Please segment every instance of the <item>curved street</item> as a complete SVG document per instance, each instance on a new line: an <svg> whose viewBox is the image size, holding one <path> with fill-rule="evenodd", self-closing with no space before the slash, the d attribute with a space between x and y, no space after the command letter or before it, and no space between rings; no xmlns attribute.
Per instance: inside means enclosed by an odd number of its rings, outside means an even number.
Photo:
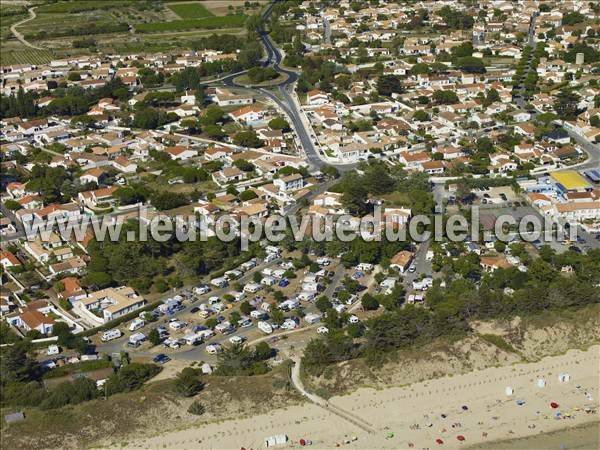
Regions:
<svg viewBox="0 0 600 450"><path fill-rule="evenodd" d="M39 50L43 50L43 48L35 46L27 41L21 33L17 31L17 27L36 18L35 7L28 8L29 17L18 22L12 25L11 25L10 29L15 38L20 41L24 45L33 49Z"/></svg>
<svg viewBox="0 0 600 450"><path fill-rule="evenodd" d="M269 37L267 32L263 30L258 33L266 54L265 66L272 66L278 73L286 75L286 79L277 84L267 87L255 87L236 84L235 79L248 71L237 72L211 81L217 81L228 87L234 87L252 90L270 99L287 115L297 135L311 171L317 171L325 165L330 165L342 172L354 169L357 164L340 164L328 161L321 157L320 149L316 149L308 121L303 120L303 113L298 102L294 97L293 89L299 77L298 73L281 67L282 59L282 54ZM272 12L272 5L271 3L263 15L263 23L268 20Z"/></svg>

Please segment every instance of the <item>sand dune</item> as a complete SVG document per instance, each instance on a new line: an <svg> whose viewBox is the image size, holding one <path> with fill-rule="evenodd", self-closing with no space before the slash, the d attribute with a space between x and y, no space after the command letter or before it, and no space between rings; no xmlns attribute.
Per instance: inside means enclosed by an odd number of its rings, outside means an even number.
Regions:
<svg viewBox="0 0 600 450"><path fill-rule="evenodd" d="M331 404L370 425L376 431L372 434L322 407L310 403L248 418L203 425L199 428L170 432L128 443L130 448L192 449L220 448L224 449L263 448L264 437L285 432L291 440L287 447L298 447L299 438L311 439L314 448L332 448L338 446L352 448L462 448L483 442L531 436L599 421L598 413L586 413L585 408L598 409L599 389L600 346L595 346L586 351L573 350L562 356L544 358L541 362L480 370L468 374L431 380L404 387L397 387L380 390L362 388L349 395L329 399ZM558 382L559 373L568 373L571 378L569 382ZM538 387L537 380L542 378L547 382L544 388ZM513 396L507 396L505 390L509 386L515 390ZM551 408L550 402L557 402L558 408ZM516 400L525 401L522 406L517 405ZM437 444L436 439L442 439L444 444ZM464 441L457 440L457 436L464 436Z"/></svg>

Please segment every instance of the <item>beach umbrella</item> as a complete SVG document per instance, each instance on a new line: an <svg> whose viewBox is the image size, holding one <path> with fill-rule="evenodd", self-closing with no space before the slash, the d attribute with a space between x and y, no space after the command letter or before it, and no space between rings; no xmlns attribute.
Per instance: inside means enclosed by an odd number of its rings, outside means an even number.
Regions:
<svg viewBox="0 0 600 450"><path fill-rule="evenodd" d="M462 435L458 435L457 438L457 440L461 441L465 441L465 437Z"/></svg>
<svg viewBox="0 0 600 450"><path fill-rule="evenodd" d="M438 438L435 442L440 445L442 445L444 443L443 440Z"/></svg>
<svg viewBox="0 0 600 450"><path fill-rule="evenodd" d="M555 402L551 402L550 405L551 408L555 409L559 407L559 405Z"/></svg>
<svg viewBox="0 0 600 450"><path fill-rule="evenodd" d="M299 444L302 446L305 446L306 445L306 441L302 438L299 440Z"/></svg>

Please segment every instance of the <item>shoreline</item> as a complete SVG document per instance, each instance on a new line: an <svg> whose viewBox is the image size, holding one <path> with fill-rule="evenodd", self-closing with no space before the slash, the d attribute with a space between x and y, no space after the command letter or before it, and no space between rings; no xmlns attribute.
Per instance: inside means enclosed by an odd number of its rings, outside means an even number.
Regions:
<svg viewBox="0 0 600 450"><path fill-rule="evenodd" d="M524 363L478 370L465 374L429 380L402 387L391 387L383 389L360 388L350 394L333 397L328 402L333 407L325 408L309 402L251 417L204 424L201 428L195 428L139 437L128 444L128 448L224 448L263 448L265 437L277 434L286 434L290 441L282 448L299 447L299 438L311 440L314 448L435 448L466 448L484 444L486 449L493 445L514 445L505 448L516 449L515 439L543 437L550 433L564 431L568 422L567 434L576 427L598 423L599 376L597 368L600 363L600 346L594 345L586 351L572 350L563 355L544 358L537 363ZM569 373L571 379L565 383L558 380L560 373ZM547 380L543 388L536 386L539 378ZM505 390L509 386L514 389L514 395L507 396ZM559 403L558 409L550 407L553 402ZM444 444L436 444L436 439L441 439ZM584 408L590 408L595 412L586 412Z"/></svg>
<svg viewBox="0 0 600 450"><path fill-rule="evenodd" d="M540 450L567 449L595 450L600 448L600 421L596 421L591 423L573 427L568 427L564 429L532 436L505 440L500 440L487 443L483 446L477 444L466 448L465 450L510 450L533 449Z"/></svg>

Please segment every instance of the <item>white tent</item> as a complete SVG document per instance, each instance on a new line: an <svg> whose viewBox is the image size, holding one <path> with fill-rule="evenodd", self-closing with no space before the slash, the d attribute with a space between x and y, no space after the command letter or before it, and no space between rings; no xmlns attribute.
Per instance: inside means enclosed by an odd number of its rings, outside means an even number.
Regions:
<svg viewBox="0 0 600 450"><path fill-rule="evenodd" d="M512 396L514 392L513 388L509 386L505 388L505 392L507 396Z"/></svg>
<svg viewBox="0 0 600 450"><path fill-rule="evenodd" d="M283 434L279 434L279 435L270 436L266 438L265 439L265 446L268 447L285 444L286 443L288 439L287 435Z"/></svg>
<svg viewBox="0 0 600 450"><path fill-rule="evenodd" d="M560 382L569 382L571 378L569 373L560 373L558 376L559 383Z"/></svg>
<svg viewBox="0 0 600 450"><path fill-rule="evenodd" d="M538 379L537 382L537 386L540 388L544 388L546 386L546 382L545 379Z"/></svg>

